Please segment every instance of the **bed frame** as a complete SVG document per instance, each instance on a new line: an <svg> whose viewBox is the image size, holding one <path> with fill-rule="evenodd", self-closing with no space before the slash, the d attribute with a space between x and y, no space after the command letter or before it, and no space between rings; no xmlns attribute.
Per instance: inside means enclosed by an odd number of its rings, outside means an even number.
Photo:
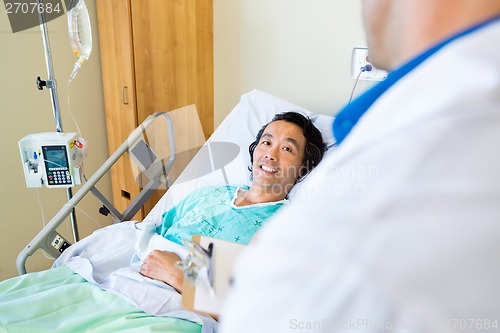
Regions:
<svg viewBox="0 0 500 333"><path fill-rule="evenodd" d="M203 147L204 137L193 139L197 144L186 147L182 136L193 136L192 129L197 126L202 133L201 124L194 124L190 118L187 126L191 133L180 133L177 120L181 121L189 111L196 115L196 109L188 110L183 108L179 118L172 112L166 113L156 113L145 120L82 187L76 194L54 217L17 257L17 267L20 274L26 273L25 260L40 248L57 258L61 253L51 245L59 234L55 230L88 192L92 192L114 216L117 222L130 220L159 184L165 185L169 189L143 220L143 223L161 221L162 214L169 209L178 201L197 187L209 184L250 184L250 179L248 146L255 138L255 134L278 113L286 111L298 111L310 117L314 124L319 128L328 147L332 147L335 143L331 130L333 117L316 114L292 103L258 90L253 90L241 96L241 100L216 129ZM177 141L172 147L174 141L170 139L170 158L164 169L170 171L168 182L164 171L158 180L155 176L144 188L141 193L122 214L94 188L96 183L125 152L129 153L146 129L159 117L164 115L167 122L169 135L173 134L175 128ZM224 146L225 157L228 158L229 141L236 147L227 160L215 161L216 157L215 151L220 146ZM186 161L179 153L173 166L175 151L182 152L189 150L199 144L195 157L188 155ZM295 192L299 191L300 184L296 184L288 198L293 198ZM171 185L170 181L174 178L177 171L183 171ZM169 118L168 114L173 115L173 123Z"/></svg>
<svg viewBox="0 0 500 333"><path fill-rule="evenodd" d="M168 187L167 177L174 162L176 153L176 147L172 120L168 112L158 112L151 115L142 122L104 163L84 184L50 221L20 253L17 258L16 265L20 275L26 273L26 259L41 248L56 259L71 244L56 231L57 227L72 213L76 205L90 192L103 204L104 211L111 214L116 223L131 220L160 185ZM163 118L166 123L168 132L170 151L170 157L163 162L159 159L143 163L141 170L143 174L147 175L148 182L125 210L122 214L114 206L96 187L97 183L125 153L131 155L134 148L140 143L145 143L143 139L145 132L153 123ZM146 149L150 149L146 142Z"/></svg>

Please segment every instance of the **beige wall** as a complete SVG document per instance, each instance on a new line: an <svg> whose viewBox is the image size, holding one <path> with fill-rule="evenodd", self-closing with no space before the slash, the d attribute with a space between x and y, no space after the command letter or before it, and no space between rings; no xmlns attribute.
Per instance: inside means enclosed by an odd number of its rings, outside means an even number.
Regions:
<svg viewBox="0 0 500 333"><path fill-rule="evenodd" d="M28 189L25 184L18 147L18 141L27 134L34 133L55 131L49 90L38 91L35 85L36 76L48 79L41 32L38 27L12 34L7 16L2 9L0 16L0 74L2 82L0 92L0 111L1 155L0 172L2 176L0 190L0 280L17 275L15 263L18 254L42 228L42 213L38 202L37 189ZM86 176L90 176L102 163L107 158L107 147L97 30L96 24L95 0L86 0L94 30L93 52L88 62L84 64L79 73L69 88L71 109L83 135L89 141L89 156L85 163ZM77 132L76 127L68 110L68 96L67 81L76 59L71 50L68 37L66 15L48 23L49 36L54 64L55 77L57 81L63 128L65 132ZM52 189L40 188L38 193L44 212L47 223L66 201L66 191L62 189ZM110 220L101 216L96 212L99 206L95 198L82 202L81 208L88 214L99 221L101 225L110 224ZM36 255L28 259L27 266L29 271L39 270L50 266L53 261L46 259L39 250ZM81 237L88 235L96 228L96 224L77 209L77 218ZM109 178L99 183L99 187L105 195L110 193ZM71 229L64 224L57 230L71 241Z"/></svg>
<svg viewBox="0 0 500 333"><path fill-rule="evenodd" d="M215 125L219 124L238 101L241 94L254 89L259 89L270 93L321 114L333 115L349 99L354 83L350 71L352 47L366 45L361 17L361 0L214 0L215 104ZM356 90L356 94L367 88L368 84L360 81Z"/></svg>

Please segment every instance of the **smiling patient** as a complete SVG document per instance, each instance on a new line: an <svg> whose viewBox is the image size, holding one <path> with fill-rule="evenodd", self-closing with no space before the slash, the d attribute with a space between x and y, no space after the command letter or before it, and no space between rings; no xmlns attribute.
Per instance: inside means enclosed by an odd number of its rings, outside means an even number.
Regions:
<svg viewBox="0 0 500 333"><path fill-rule="evenodd" d="M292 187L303 179L321 160L326 150L326 146L319 131L308 118L297 112L286 112L277 115L257 133L256 139L249 147L252 182L251 186L209 186L198 189L189 194L178 204L163 215L163 223L156 231L171 241L181 244L182 239L191 239L192 235L201 234L239 243L247 244L267 219L283 205ZM180 292L183 282L183 273L175 265L180 259L176 253L166 251L154 250L144 261L140 270L141 275L165 282Z"/></svg>

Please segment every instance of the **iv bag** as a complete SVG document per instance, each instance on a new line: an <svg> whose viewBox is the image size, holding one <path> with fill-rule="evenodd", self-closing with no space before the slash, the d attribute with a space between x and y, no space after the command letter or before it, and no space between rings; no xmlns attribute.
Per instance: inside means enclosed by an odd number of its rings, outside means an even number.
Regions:
<svg viewBox="0 0 500 333"><path fill-rule="evenodd" d="M74 53L79 57L75 64L73 71L70 76L70 81L74 78L84 61L88 60L89 57L92 50L92 37L91 26L88 11L84 0L68 0L68 5L71 9L67 12L68 20L68 24L70 43Z"/></svg>

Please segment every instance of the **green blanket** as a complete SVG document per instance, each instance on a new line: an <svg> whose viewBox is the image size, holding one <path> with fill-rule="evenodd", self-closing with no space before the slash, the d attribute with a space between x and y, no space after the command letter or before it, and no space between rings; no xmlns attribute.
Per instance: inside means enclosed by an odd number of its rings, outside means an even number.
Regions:
<svg viewBox="0 0 500 333"><path fill-rule="evenodd" d="M99 287L91 284L65 266L40 272L27 274L0 282L0 333L7 332L11 333L78 332L162 332L166 333L201 332L201 325L180 319L150 316L117 296L105 291Z"/></svg>

